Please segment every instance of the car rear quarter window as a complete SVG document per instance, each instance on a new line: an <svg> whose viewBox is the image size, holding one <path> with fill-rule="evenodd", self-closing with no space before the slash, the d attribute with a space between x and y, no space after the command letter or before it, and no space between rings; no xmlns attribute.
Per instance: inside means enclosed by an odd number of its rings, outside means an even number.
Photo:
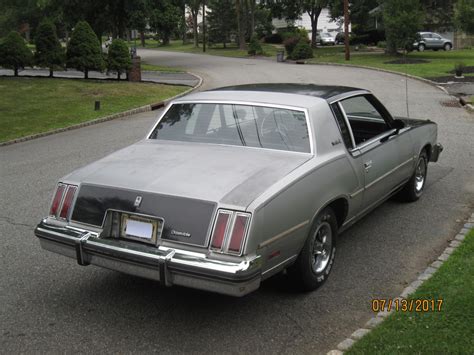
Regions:
<svg viewBox="0 0 474 355"><path fill-rule="evenodd" d="M212 103L179 103L171 106L148 138L155 139L243 146L299 152L311 153L309 134L306 118L304 111L282 108L252 105Z"/></svg>
<svg viewBox="0 0 474 355"><path fill-rule="evenodd" d="M349 129L345 120L342 112L338 104L334 102L331 106L332 109L338 125L345 145L348 149L352 148L352 143L350 135Z"/></svg>

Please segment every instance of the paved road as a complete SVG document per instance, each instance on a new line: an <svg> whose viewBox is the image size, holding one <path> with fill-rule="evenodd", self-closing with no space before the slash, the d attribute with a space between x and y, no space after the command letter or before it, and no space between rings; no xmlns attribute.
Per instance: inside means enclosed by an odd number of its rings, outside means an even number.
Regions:
<svg viewBox="0 0 474 355"><path fill-rule="evenodd" d="M280 276L265 282L260 290L241 300L183 288L164 288L153 282L92 267L80 267L71 260L41 250L33 233L34 226L47 211L55 181L64 174L143 137L155 118L156 112L140 114L132 118L118 120L0 148L0 267L0 353L35 352L151 352L174 353L192 352L247 353L325 353L371 317L370 300L374 297L395 297L442 251L474 206L474 118L462 109L441 104L451 99L441 91L418 81L409 80L411 116L431 118L439 124L439 139L446 148L439 163L431 165L425 196L415 204L405 204L389 201L341 236L336 263L329 281L317 293L301 294L290 291L287 278ZM373 90L397 114L405 114L404 95L405 80L398 76L366 70L324 66L307 66L279 64L264 60L236 59L141 50L140 55L151 63L184 67L204 77L207 88L230 84L256 82L308 82L353 85Z"/></svg>

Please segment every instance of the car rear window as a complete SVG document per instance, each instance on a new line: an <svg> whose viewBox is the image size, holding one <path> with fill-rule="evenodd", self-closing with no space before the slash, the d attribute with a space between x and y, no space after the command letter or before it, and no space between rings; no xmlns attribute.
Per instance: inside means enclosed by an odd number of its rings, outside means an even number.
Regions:
<svg viewBox="0 0 474 355"><path fill-rule="evenodd" d="M149 138L154 139L190 142L209 143L263 148L299 152L311 152L308 130L305 113L303 111L280 108L248 105L201 103L183 103L172 105L152 132Z"/></svg>

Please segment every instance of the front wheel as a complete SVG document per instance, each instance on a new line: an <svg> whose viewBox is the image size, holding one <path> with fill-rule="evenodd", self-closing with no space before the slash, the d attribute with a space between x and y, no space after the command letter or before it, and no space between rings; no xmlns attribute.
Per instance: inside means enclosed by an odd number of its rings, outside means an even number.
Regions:
<svg viewBox="0 0 474 355"><path fill-rule="evenodd" d="M444 46L444 50L446 51L450 51L452 47L453 46L449 43L446 43Z"/></svg>
<svg viewBox="0 0 474 355"><path fill-rule="evenodd" d="M424 190L427 175L428 163L428 159L427 154L424 149L419 156L415 170L412 176L408 182L400 193L401 198L406 201L411 202L418 200L421 196Z"/></svg>
<svg viewBox="0 0 474 355"><path fill-rule="evenodd" d="M326 208L316 217L304 246L294 265L291 266L288 271L296 282L298 287L305 291L311 291L316 289L322 285L327 279L332 268L336 250L336 244L338 227L336 218L332 208Z"/></svg>

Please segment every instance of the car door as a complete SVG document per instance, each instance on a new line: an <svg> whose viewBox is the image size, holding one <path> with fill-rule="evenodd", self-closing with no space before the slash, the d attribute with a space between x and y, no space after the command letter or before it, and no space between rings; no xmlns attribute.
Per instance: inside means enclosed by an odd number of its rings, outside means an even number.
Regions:
<svg viewBox="0 0 474 355"><path fill-rule="evenodd" d="M443 42L441 36L436 34L432 34L432 48L442 48L443 46Z"/></svg>
<svg viewBox="0 0 474 355"><path fill-rule="evenodd" d="M401 130L395 128L392 117L379 101L371 95L365 94L343 99L339 103L349 125L354 147L350 151L355 164L364 176L363 207L368 208L386 197L405 182L412 171L413 157L411 138L409 134L402 134Z"/></svg>
<svg viewBox="0 0 474 355"><path fill-rule="evenodd" d="M432 34L430 33L426 33L422 35L422 39L425 43L426 48L433 48L433 41Z"/></svg>

